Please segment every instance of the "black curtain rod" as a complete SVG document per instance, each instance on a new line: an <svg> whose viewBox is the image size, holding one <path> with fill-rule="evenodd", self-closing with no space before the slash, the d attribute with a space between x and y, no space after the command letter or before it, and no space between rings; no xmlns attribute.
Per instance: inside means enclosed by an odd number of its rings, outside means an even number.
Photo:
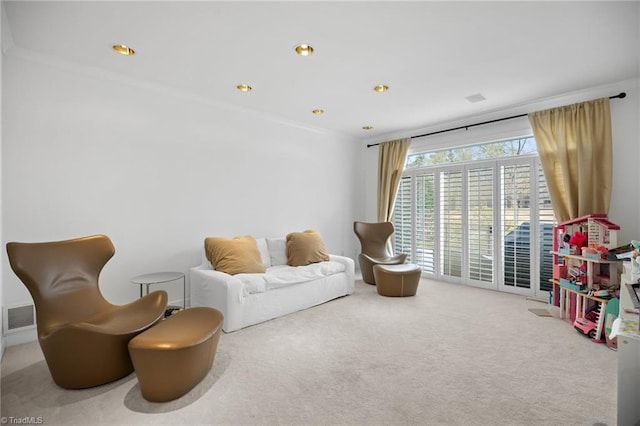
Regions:
<svg viewBox="0 0 640 426"><path fill-rule="evenodd" d="M518 118L527 116L529 114L524 114L514 115L512 116L496 119L468 125L442 130L414 136L411 136L411 139L424 137L447 132L463 129L468 130L468 128L487 124ZM626 97L626 92L622 92L617 95L611 96L610 95L609 99L622 99ZM374 144L368 144L367 148L379 145L383 143L376 143Z"/></svg>

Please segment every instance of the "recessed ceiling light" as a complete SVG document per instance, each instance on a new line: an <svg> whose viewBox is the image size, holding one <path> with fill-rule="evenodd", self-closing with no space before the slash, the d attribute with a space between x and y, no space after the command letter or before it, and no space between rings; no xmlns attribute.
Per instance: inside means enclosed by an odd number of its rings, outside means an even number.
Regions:
<svg viewBox="0 0 640 426"><path fill-rule="evenodd" d="M312 110L312 113L316 115L320 115L324 114L324 110L322 109L316 109Z"/></svg>
<svg viewBox="0 0 640 426"><path fill-rule="evenodd" d="M123 55L127 56L131 56L135 54L135 51L131 48L125 45L120 44L112 45L112 49L116 52Z"/></svg>
<svg viewBox="0 0 640 426"><path fill-rule="evenodd" d="M381 84L374 86L373 90L377 92L385 92L389 90L389 87L386 85Z"/></svg>
<svg viewBox="0 0 640 426"><path fill-rule="evenodd" d="M252 90L252 88L250 85L244 84L240 84L236 86L238 90L244 92L248 92Z"/></svg>
<svg viewBox="0 0 640 426"><path fill-rule="evenodd" d="M305 56L309 56L313 53L314 49L311 45L305 44L300 44L295 47L295 51L298 55Z"/></svg>
<svg viewBox="0 0 640 426"><path fill-rule="evenodd" d="M372 130L373 128L374 127L370 125L366 125L361 128L364 130Z"/></svg>

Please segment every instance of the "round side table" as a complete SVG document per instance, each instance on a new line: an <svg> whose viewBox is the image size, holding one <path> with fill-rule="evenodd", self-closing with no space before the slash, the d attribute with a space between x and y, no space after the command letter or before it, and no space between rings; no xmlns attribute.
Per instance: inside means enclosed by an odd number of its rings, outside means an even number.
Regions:
<svg viewBox="0 0 640 426"><path fill-rule="evenodd" d="M182 280L183 288L183 307L186 308L186 281L185 274L181 272L158 272L156 273L150 273L137 276L131 279L131 282L140 286L140 297L143 297L143 286L146 286L146 294L149 294L149 289L150 285L170 282L180 280Z"/></svg>

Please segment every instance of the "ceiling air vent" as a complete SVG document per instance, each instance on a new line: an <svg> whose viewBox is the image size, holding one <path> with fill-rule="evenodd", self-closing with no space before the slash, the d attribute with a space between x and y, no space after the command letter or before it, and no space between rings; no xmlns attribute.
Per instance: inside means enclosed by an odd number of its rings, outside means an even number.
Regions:
<svg viewBox="0 0 640 426"><path fill-rule="evenodd" d="M465 97L466 100L472 103L474 103L486 100L486 99L482 94L479 93Z"/></svg>

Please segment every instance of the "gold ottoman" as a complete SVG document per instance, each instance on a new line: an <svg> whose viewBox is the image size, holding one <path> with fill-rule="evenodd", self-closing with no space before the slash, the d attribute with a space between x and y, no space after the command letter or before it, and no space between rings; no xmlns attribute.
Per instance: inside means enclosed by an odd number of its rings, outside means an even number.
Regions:
<svg viewBox="0 0 640 426"><path fill-rule="evenodd" d="M414 264L379 265L373 265L373 270L378 294L385 296L396 297L415 296L421 275L421 271L420 267Z"/></svg>
<svg viewBox="0 0 640 426"><path fill-rule="evenodd" d="M132 339L128 345L130 355L143 397L149 401L160 402L176 399L184 395L204 378L212 367L222 329L223 317L222 313L216 309L204 307L195 307L179 311Z"/></svg>

